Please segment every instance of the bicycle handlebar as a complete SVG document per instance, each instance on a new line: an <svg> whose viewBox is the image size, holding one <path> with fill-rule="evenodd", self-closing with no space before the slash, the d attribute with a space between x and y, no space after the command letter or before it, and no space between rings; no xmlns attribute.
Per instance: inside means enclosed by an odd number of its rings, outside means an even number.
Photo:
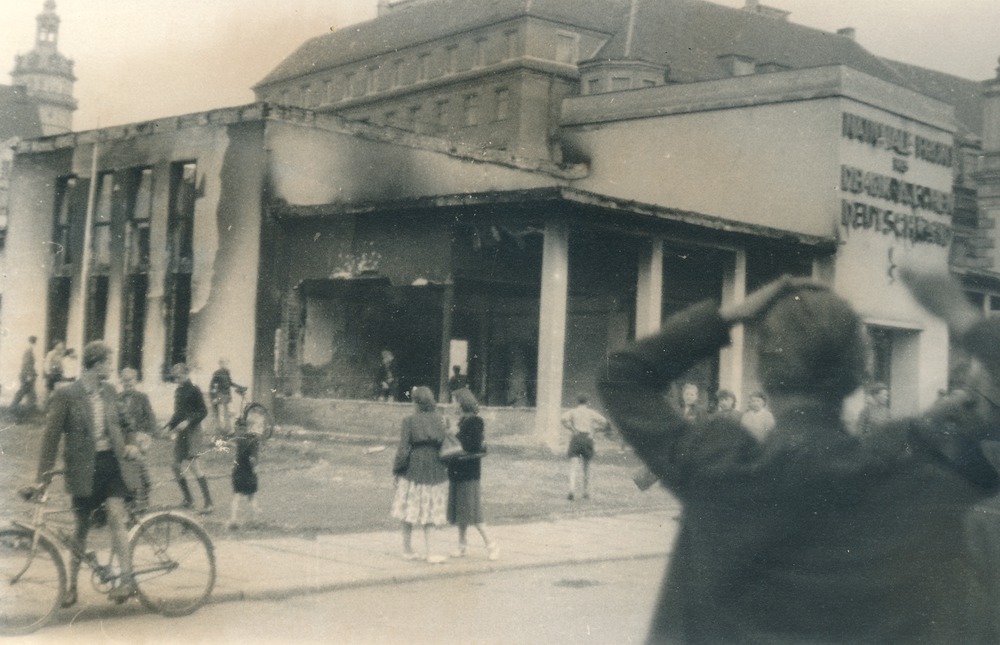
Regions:
<svg viewBox="0 0 1000 645"><path fill-rule="evenodd" d="M64 474L65 471L61 469L54 469L43 473L41 481L33 484L23 486L18 489L18 494L24 502L37 501L41 501L44 496L54 477Z"/></svg>

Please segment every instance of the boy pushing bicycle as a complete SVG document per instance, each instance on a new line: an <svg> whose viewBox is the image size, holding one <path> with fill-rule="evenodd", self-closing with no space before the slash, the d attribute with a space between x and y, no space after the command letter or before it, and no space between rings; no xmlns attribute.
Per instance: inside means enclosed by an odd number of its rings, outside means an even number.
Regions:
<svg viewBox="0 0 1000 645"><path fill-rule="evenodd" d="M109 592L109 599L123 603L135 593L131 559L127 543L127 512L124 504L129 491L137 489L139 482L126 482L124 461L141 458L134 441L134 436L121 412L114 387L107 382L112 372L112 351L104 341L92 341L86 345L83 354L83 371L78 380L66 387L54 390L51 397L36 480L40 488L46 473L53 469L60 441L64 439L65 484L72 498L75 523L74 539L80 553L85 552L91 514L103 504L106 508L112 537L112 547L122 569L122 583ZM77 602L77 580L81 561L75 554L70 563L68 587L62 603L65 608Z"/></svg>

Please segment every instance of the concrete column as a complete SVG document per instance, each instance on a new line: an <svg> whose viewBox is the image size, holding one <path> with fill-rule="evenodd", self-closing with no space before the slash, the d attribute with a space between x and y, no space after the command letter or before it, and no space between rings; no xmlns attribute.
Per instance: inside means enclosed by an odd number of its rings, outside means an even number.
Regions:
<svg viewBox="0 0 1000 645"><path fill-rule="evenodd" d="M743 404L745 398L743 395L744 371L745 334L743 325L737 325L730 330L731 344L720 351L720 371L719 375L720 389L728 389L735 393L739 403ZM723 274L722 301L723 306L741 302L746 297L746 252L741 249L734 252L732 265L726 267Z"/></svg>
<svg viewBox="0 0 1000 645"><path fill-rule="evenodd" d="M661 238L652 238L642 247L638 261L638 280L636 298L636 313L635 332L636 338L642 338L656 332L660 328L662 320L663 266L663 242Z"/></svg>
<svg viewBox="0 0 1000 645"><path fill-rule="evenodd" d="M567 318L569 265L569 229L566 223L561 221L548 221L546 225L544 236L541 283L536 404L535 435L555 451L559 447L561 437L560 420L562 408L563 374Z"/></svg>

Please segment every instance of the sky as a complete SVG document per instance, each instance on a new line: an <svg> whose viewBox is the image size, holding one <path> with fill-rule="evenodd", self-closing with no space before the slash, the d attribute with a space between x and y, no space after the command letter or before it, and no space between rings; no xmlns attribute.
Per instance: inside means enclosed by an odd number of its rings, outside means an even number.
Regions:
<svg viewBox="0 0 1000 645"><path fill-rule="evenodd" d="M75 61L77 110L73 128L84 130L253 102L252 86L307 39L375 17L375 0L57 0L57 12L61 19L59 51ZM878 55L979 81L994 77L1000 50L1000 0L765 0L762 4L790 11L790 21L831 32L843 27L855 27L858 43ZM0 0L0 83L9 83L15 55L29 51L34 45L36 15L42 11L43 0ZM716 0L717 4L740 8L746 0Z"/></svg>

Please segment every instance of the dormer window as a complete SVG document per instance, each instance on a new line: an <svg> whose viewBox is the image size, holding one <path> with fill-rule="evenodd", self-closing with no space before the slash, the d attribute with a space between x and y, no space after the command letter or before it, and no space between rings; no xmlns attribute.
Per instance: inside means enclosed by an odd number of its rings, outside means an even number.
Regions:
<svg viewBox="0 0 1000 645"><path fill-rule="evenodd" d="M557 32L557 38L555 60L561 63L575 64L578 60L579 40L579 35L571 32Z"/></svg>
<svg viewBox="0 0 1000 645"><path fill-rule="evenodd" d="M754 74L756 70L755 60L749 57L736 54L725 54L717 57L728 73L732 76L741 76Z"/></svg>

